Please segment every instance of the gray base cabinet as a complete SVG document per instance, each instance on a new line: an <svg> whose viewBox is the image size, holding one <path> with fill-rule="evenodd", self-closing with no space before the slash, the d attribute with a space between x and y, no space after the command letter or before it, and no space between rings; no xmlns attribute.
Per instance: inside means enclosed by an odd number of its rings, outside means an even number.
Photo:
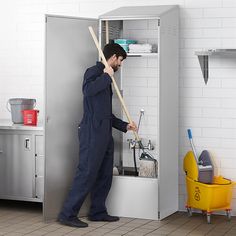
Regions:
<svg viewBox="0 0 236 236"><path fill-rule="evenodd" d="M18 130L10 129L8 130L0 130L0 199L22 200L27 201L31 201L42 202L43 200L44 159L43 144L43 132L36 130Z"/></svg>

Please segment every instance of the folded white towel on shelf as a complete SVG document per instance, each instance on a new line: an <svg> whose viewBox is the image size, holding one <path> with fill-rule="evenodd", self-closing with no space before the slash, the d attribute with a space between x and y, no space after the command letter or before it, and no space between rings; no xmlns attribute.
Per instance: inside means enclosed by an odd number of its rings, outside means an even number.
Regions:
<svg viewBox="0 0 236 236"><path fill-rule="evenodd" d="M152 52L152 45L150 44L129 44L129 52L132 53L142 53L140 52L146 53L144 52L148 53Z"/></svg>

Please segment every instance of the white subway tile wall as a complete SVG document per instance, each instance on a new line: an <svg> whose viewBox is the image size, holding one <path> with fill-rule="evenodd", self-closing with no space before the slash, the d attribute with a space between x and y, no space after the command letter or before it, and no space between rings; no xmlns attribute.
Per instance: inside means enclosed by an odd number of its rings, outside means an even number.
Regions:
<svg viewBox="0 0 236 236"><path fill-rule="evenodd" d="M139 133L144 145L147 145L149 139L155 147L154 151L150 151L157 160L158 158L158 126L157 128L158 120L158 56L155 57L140 57L138 58L128 57L124 63L122 71L122 82L125 102L127 100L127 106L133 120L138 124L139 117L141 108L145 111L140 124ZM130 20L126 21L123 21L123 38L138 40L138 43L147 43L151 38L156 46L157 45L158 39L158 31L157 33L158 24L157 20L139 20L137 21ZM127 140L131 133L127 133L123 135L123 165L126 167L134 167L133 156L133 151L129 147ZM137 152L136 156L137 162L137 166L139 166L139 156ZM124 119L127 119L124 114Z"/></svg>
<svg viewBox="0 0 236 236"><path fill-rule="evenodd" d="M33 97L37 99L37 107L40 111L40 118L43 119L44 61L44 43L45 31L44 14L56 14L83 17L97 17L101 14L118 7L129 5L159 5L177 4L180 8L180 64L179 87L180 100L179 109L180 125L179 140L179 209L184 211L186 197L184 175L182 168L183 157L190 148L186 133L186 128L192 128L194 140L198 153L205 149L210 151L216 164L215 172L236 181L236 86L236 56L211 56L209 62L209 82L205 86L198 61L194 51L209 48L236 48L236 1L230 0L140 0L133 1L119 0L99 0L95 1L87 0L9 0L1 2L0 13L0 26L1 30L0 45L0 119L10 119L10 114L5 107L8 99L12 97ZM126 99L134 121L138 118L138 112L141 107L147 106L147 115L144 119L143 126L150 139L155 140L156 136L152 134L152 126L157 127L156 121L158 101L152 97L158 96L155 92L156 82L153 78L157 72L155 58L149 59L144 59L139 60L133 59L138 68L132 70L133 76L134 89L130 89L132 84L130 79L123 82L126 89L125 96L131 96L132 99ZM139 30L143 31L145 37L145 28L149 29L149 37L155 36L155 24L144 22ZM236 191L234 191L233 212L236 216ZM126 73L130 75L129 59L125 62L127 66ZM136 33L131 28L129 32ZM144 70L138 70L142 65ZM131 132L128 137L133 137Z"/></svg>

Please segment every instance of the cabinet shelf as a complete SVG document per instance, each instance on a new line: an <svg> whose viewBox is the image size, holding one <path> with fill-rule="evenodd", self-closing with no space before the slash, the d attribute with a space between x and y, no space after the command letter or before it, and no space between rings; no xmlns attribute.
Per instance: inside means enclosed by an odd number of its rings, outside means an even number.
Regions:
<svg viewBox="0 0 236 236"><path fill-rule="evenodd" d="M206 50L198 51L194 52L196 53L194 54L198 56L198 58L200 65L203 77L206 85L208 81L209 71L208 66L209 68L208 61L208 57L214 55L236 55L236 49L208 49Z"/></svg>
<svg viewBox="0 0 236 236"><path fill-rule="evenodd" d="M154 57L158 56L158 53L127 53L127 56L130 57Z"/></svg>

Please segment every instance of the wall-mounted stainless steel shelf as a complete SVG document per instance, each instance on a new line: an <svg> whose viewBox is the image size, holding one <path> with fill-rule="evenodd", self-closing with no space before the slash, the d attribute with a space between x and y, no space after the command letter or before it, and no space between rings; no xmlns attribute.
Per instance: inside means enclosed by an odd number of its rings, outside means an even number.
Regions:
<svg viewBox="0 0 236 236"><path fill-rule="evenodd" d="M198 58L202 72L204 79L206 85L208 81L208 79L209 74L208 71L209 71L208 66L208 57L212 55L236 55L236 49L208 49L206 50L198 51L194 52L196 53L194 54L198 56Z"/></svg>

